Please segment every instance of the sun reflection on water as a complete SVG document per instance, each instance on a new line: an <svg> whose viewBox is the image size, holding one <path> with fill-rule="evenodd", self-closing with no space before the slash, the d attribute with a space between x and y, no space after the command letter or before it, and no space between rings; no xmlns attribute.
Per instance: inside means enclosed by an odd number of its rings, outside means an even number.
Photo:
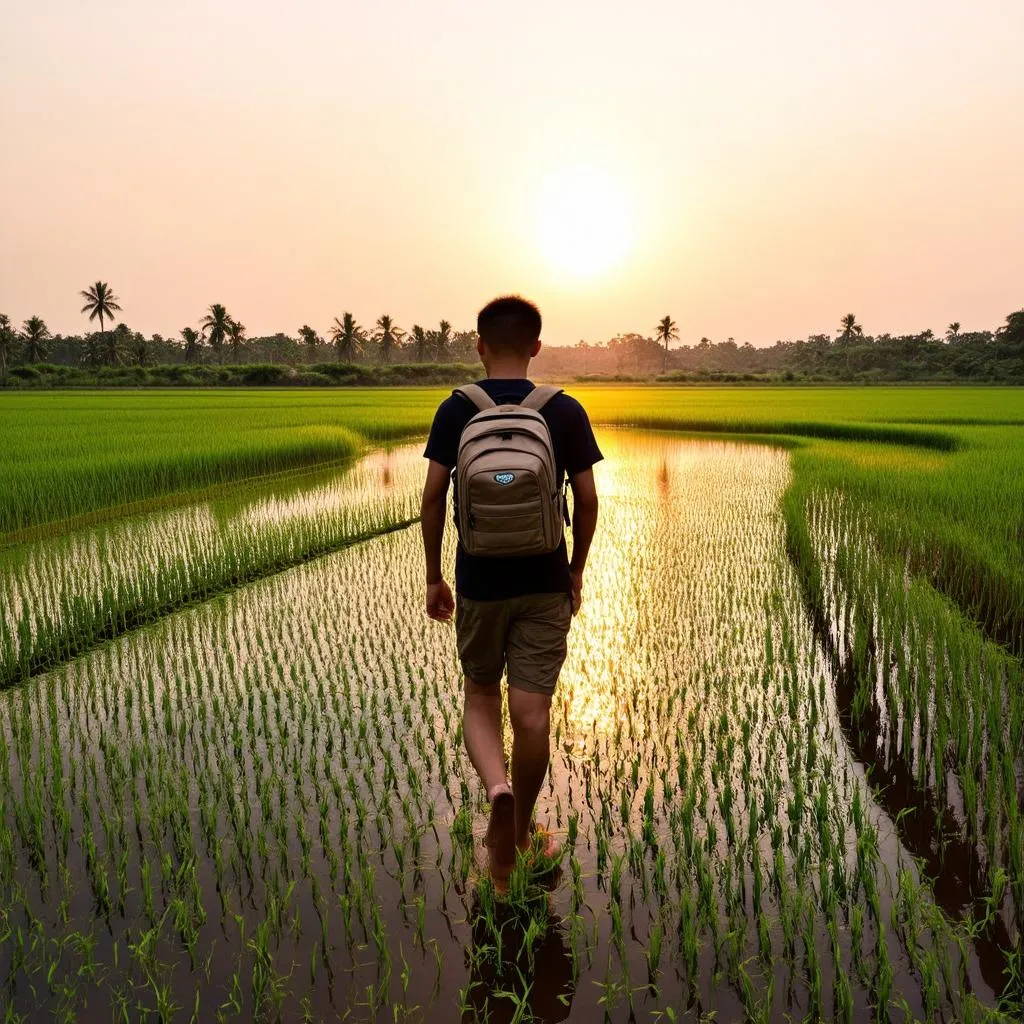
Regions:
<svg viewBox="0 0 1024 1024"><path fill-rule="evenodd" d="M584 604L570 635L570 651L555 700L564 711L567 748L577 754L619 727L626 701L659 699L652 687L672 687L710 662L721 674L744 669L759 652L765 617L755 584L773 539L764 529L765 514L777 500L787 477L787 455L772 449L721 442L692 441L654 433L603 431L600 440L606 459L594 468L601 503L601 520L586 572Z"/></svg>

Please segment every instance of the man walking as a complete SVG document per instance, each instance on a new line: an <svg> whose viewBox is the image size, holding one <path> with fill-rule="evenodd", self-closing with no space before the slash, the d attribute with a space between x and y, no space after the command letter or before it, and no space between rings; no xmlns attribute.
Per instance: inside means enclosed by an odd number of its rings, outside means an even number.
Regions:
<svg viewBox="0 0 1024 1024"><path fill-rule="evenodd" d="M536 305L515 295L490 301L478 314L478 352L487 375L475 385L458 390L437 409L424 455L429 461L422 502L422 529L426 559L426 612L434 620L447 621L455 614L458 651L465 678L464 735L467 752L486 789L491 809L486 841L492 877L502 885L515 864L516 850L529 853L539 832L538 851L551 858L558 846L534 825L533 810L549 763L550 702L565 658L570 621L581 605L585 563L597 523L598 505L592 466L602 458L584 408L557 388L536 388L527 376L530 360L539 353L542 321ZM459 535L455 574L456 600L442 575L441 551L450 474L456 468L456 519ZM501 678L507 670L509 712L513 733L510 786L501 734ZM568 557L562 522L565 477L573 493L572 560Z"/></svg>

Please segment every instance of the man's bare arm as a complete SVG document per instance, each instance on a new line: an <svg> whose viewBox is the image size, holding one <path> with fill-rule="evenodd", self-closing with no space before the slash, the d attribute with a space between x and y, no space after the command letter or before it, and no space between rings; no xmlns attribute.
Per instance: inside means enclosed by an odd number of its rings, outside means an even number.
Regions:
<svg viewBox="0 0 1024 1024"><path fill-rule="evenodd" d="M430 459L421 504L421 528L424 544L427 592L426 599L427 615L439 621L446 621L450 618L455 605L450 589L442 577L441 554L446 511L446 502L449 485L449 469Z"/></svg>
<svg viewBox="0 0 1024 1024"><path fill-rule="evenodd" d="M573 540L570 567L570 576L573 592L573 610L578 612L582 599L582 577L597 524L599 503L592 469L588 469L570 477L569 483L573 494L573 506L572 529Z"/></svg>

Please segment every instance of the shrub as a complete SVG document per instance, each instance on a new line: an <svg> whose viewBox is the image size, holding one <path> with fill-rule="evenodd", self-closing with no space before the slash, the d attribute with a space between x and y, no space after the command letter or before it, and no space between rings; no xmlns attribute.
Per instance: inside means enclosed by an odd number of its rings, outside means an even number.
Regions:
<svg viewBox="0 0 1024 1024"><path fill-rule="evenodd" d="M328 375L315 372L299 373L291 383L304 386L327 387L333 386L334 382Z"/></svg>
<svg viewBox="0 0 1024 1024"><path fill-rule="evenodd" d="M238 376L239 382L247 386L285 385L291 383L295 383L299 375L293 367L279 364L252 364L237 368L240 372Z"/></svg>

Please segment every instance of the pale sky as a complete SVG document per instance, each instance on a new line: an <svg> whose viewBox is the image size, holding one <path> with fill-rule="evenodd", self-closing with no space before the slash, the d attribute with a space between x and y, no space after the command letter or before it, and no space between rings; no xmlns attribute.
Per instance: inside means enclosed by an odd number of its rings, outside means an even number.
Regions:
<svg viewBox="0 0 1024 1024"><path fill-rule="evenodd" d="M168 335L198 321L211 302L223 302L254 336L311 324L322 333L347 309L365 326L387 311L405 328L447 320L471 328L478 306L497 293L519 291L541 304L547 343L596 342L630 329L648 333L665 313L677 319L682 342L733 337L758 344L837 328L841 314L854 311L868 332L992 328L1024 303L1024 2L1020 0L746 0L609 3L602 0L447 0L392 2L69 0L4 1L0 13L0 307L17 323L38 312L55 333L83 330L78 292L99 278L112 284L131 328Z"/></svg>

